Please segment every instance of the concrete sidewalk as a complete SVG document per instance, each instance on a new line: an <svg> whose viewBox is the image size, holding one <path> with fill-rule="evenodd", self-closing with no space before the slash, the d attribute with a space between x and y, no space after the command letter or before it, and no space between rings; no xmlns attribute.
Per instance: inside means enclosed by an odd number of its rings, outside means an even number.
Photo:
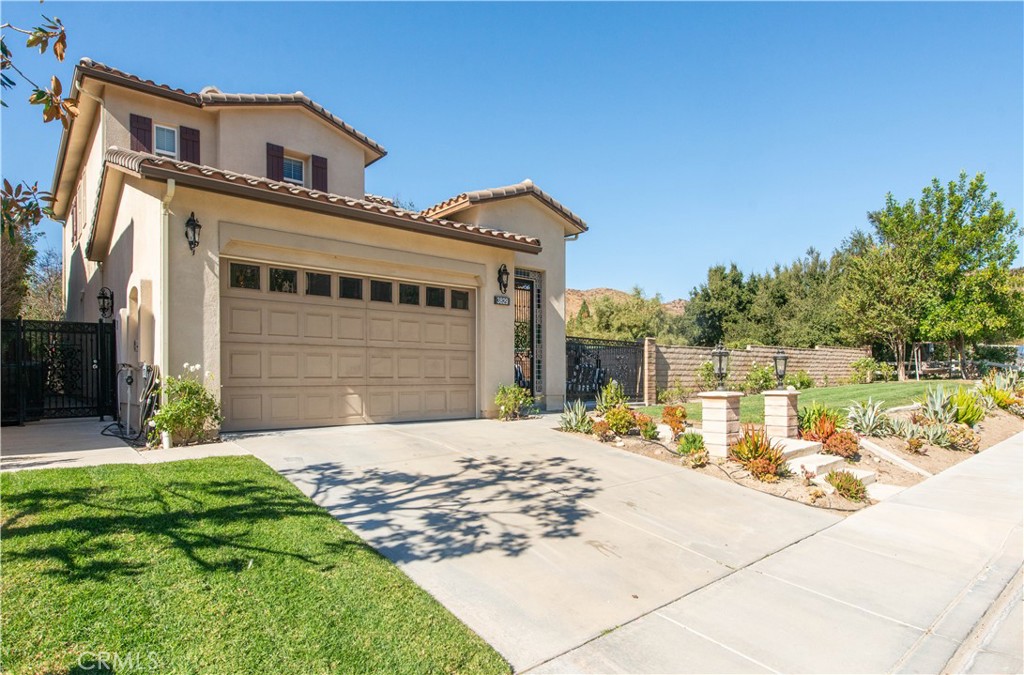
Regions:
<svg viewBox="0 0 1024 675"><path fill-rule="evenodd" d="M89 419L48 420L30 423L22 427L11 426L0 429L0 472L36 469L81 467L109 464L130 464L153 463L218 456L250 454L230 441L170 449L142 450L129 446L120 439L101 432L112 423Z"/></svg>
<svg viewBox="0 0 1024 675"><path fill-rule="evenodd" d="M1022 482L1024 435L1020 434L894 497L704 587L538 667L535 672L556 673L583 672L942 672L955 654L957 667L968 672L1021 672L1024 667L1019 582L1024 551ZM994 618L988 610L1001 596L1009 599Z"/></svg>

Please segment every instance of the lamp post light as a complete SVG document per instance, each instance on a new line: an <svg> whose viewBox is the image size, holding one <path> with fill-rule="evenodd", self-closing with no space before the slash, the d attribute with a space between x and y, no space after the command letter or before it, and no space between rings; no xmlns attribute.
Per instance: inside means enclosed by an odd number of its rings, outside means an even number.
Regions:
<svg viewBox="0 0 1024 675"><path fill-rule="evenodd" d="M780 347L773 356L774 365L778 389L782 389L784 385L784 380L786 372L788 357L784 351Z"/></svg>
<svg viewBox="0 0 1024 675"><path fill-rule="evenodd" d="M718 383L718 391L725 391L725 381L728 371L729 352L724 347L720 341L717 346L711 352L714 374Z"/></svg>
<svg viewBox="0 0 1024 675"><path fill-rule="evenodd" d="M506 264L501 264L497 273L497 279L499 286L500 293L504 295L507 291L510 274Z"/></svg>
<svg viewBox="0 0 1024 675"><path fill-rule="evenodd" d="M200 241L200 233L202 226L196 218L194 212L192 212L185 225L185 235L192 255L194 255Z"/></svg>
<svg viewBox="0 0 1024 675"><path fill-rule="evenodd" d="M106 287L102 287L97 296L98 305L101 318L111 318L113 314L113 303L114 295L110 288Z"/></svg>

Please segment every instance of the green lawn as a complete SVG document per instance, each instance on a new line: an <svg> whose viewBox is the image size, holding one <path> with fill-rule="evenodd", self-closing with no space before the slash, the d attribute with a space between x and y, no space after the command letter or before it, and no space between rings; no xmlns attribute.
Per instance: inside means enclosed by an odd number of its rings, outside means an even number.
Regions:
<svg viewBox="0 0 1024 675"><path fill-rule="evenodd" d="M800 407L819 402L833 408L846 408L853 401L866 400L870 397L875 401L883 400L885 408L907 405L922 397L927 389L940 384L949 389L964 383L963 381L914 381L912 382L880 382L869 384L807 389L802 391L798 401ZM753 395L740 398L740 418L742 423L762 423L764 419L764 395ZM701 403L686 403L687 418L692 421L701 421ZM646 406L639 409L659 420L664 406Z"/></svg>
<svg viewBox="0 0 1024 675"><path fill-rule="evenodd" d="M230 457L150 465L128 465L31 471L0 475L2 537L2 671L16 673L96 672L95 652L118 653L122 672L133 657L139 672L213 673L448 672L510 672L499 655L403 573L264 464L251 457Z"/></svg>

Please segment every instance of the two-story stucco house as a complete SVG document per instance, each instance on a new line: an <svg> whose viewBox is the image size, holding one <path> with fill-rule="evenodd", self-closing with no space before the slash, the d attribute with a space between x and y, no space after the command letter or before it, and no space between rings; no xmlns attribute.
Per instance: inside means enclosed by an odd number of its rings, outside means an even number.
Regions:
<svg viewBox="0 0 1024 675"><path fill-rule="evenodd" d="M228 431L495 415L493 396L500 383L531 386L546 410L561 409L565 390L565 242L587 230L584 221L529 181L496 189L466 192L418 213L364 192L364 170L386 155L384 148L299 92L292 94L225 94L212 87L193 93L157 84L84 58L75 70L72 95L79 98L80 114L61 139L53 189L57 218L64 222L63 249L68 320L96 320L96 296L102 287L113 290L122 376L143 364L156 364L164 374L179 375L183 363L199 363L213 374ZM191 247L186 236L188 221L200 224L198 246ZM501 271L508 271L507 291L500 287Z"/></svg>

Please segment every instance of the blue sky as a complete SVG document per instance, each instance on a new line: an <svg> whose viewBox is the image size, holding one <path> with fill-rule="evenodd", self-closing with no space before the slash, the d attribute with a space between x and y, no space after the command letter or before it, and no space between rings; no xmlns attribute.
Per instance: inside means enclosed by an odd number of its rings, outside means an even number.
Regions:
<svg viewBox="0 0 1024 675"><path fill-rule="evenodd" d="M84 55L152 80L195 91L210 83L227 92L286 92L301 90L390 150L366 175L369 192L411 200L421 208L463 191L531 179L588 221L591 231L568 246L568 285L575 288L640 286L667 299L687 296L712 264L734 261L747 271L761 271L800 255L811 245L830 253L891 191L900 198L916 197L932 177L951 180L963 169L984 173L1007 207L1022 213L1024 182L1024 3L636 4L45 3L4 1L3 21L32 24L41 12L62 17L69 29L68 60L59 66L19 47L17 62L36 78L55 71L68 81L74 62ZM61 129L38 122L39 111L22 102L29 92L24 85L5 96L11 106L2 112L2 175L50 183ZM58 225L45 226L47 244L59 246Z"/></svg>

